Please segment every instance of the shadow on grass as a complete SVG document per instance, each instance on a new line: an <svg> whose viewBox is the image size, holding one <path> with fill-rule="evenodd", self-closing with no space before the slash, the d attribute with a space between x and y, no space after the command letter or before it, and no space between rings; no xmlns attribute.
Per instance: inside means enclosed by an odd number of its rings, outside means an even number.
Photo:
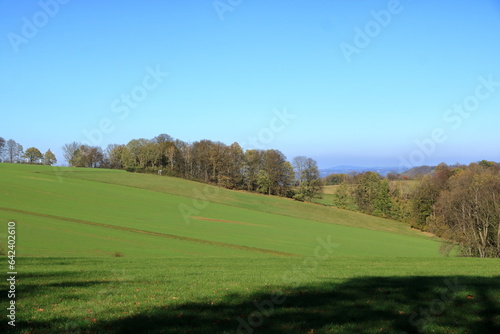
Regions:
<svg viewBox="0 0 500 334"><path fill-rule="evenodd" d="M255 293L249 296L228 295L220 302L213 304L209 301L151 308L135 315L109 321L101 321L81 327L64 330L64 323L72 319L59 319L55 322L28 322L20 317L17 327L31 333L273 333L281 334L290 333L432 333L500 333L500 277L448 276L427 277L368 277L354 278L337 284L329 283L308 286L292 287L282 290L268 290Z"/></svg>

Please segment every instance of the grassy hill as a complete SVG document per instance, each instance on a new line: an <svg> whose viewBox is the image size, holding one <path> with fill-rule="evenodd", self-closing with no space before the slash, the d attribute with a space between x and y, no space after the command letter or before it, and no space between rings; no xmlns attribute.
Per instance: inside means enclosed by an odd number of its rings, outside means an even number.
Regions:
<svg viewBox="0 0 500 334"><path fill-rule="evenodd" d="M439 242L400 223L346 211L262 195L231 191L181 179L154 175L132 174L124 171L70 168L58 169L42 166L0 164L0 181L3 187L0 197L0 214L17 221L20 235L19 254L26 256L106 256L115 252L134 257L149 256L235 256L298 256L310 254L319 237L330 236L335 243L341 245L337 250L339 255L408 256L438 256Z"/></svg>
<svg viewBox="0 0 500 334"><path fill-rule="evenodd" d="M5 232L8 220L16 221L17 281L16 328L0 322L1 333L336 333L494 333L500 330L500 262L496 259L447 258L439 254L440 241L412 229L402 223L309 203L302 203L287 199L227 190L171 177L126 173L125 171L0 164L0 224ZM0 232L0 242L5 250L6 233ZM0 295L7 296L7 285L1 285ZM7 307L6 300L2 299L1 307Z"/></svg>

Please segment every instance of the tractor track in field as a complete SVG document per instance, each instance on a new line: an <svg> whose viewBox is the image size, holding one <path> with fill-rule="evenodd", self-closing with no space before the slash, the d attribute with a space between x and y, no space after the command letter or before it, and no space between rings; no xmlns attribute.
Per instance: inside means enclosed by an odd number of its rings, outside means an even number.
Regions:
<svg viewBox="0 0 500 334"><path fill-rule="evenodd" d="M236 224L243 225L251 226L270 227L267 225L262 225L258 224L250 223L235 221L218 219L206 218L205 217L192 216L189 218L191 218L199 220L215 222L219 222L232 224Z"/></svg>
<svg viewBox="0 0 500 334"><path fill-rule="evenodd" d="M299 255L290 253L271 250L255 247L238 245L189 237L180 236L169 234L144 230L101 223L66 217L52 215L11 208L0 207L0 210L47 218L89 225L118 230L144 234L154 236L185 241L211 245L254 252L277 256L295 257Z"/></svg>

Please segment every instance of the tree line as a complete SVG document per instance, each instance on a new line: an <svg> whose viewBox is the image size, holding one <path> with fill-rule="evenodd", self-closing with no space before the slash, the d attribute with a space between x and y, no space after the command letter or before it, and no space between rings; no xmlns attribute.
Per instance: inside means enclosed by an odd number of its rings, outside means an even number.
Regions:
<svg viewBox="0 0 500 334"><path fill-rule="evenodd" d="M405 222L414 228L433 233L448 240L448 251L458 245L461 256L500 257L500 164L485 160L467 165L449 166L443 163L437 166L433 172L417 179L413 179L390 172L385 178L374 172L367 172L359 174L332 174L321 180L316 161L304 156L295 157L290 163L279 150L243 150L238 143L228 144L206 140L189 143L173 138L166 134L161 134L152 139L134 139L125 144L110 144L105 149L76 142L63 145L64 157L70 166L78 167L122 169L133 172L159 173L209 183L230 189L243 190L292 198L301 201L310 201L322 195L324 183L338 185L333 201L333 206ZM58 161L50 149L43 155L35 146L24 150L22 145L11 139L7 141L0 136L0 158L2 162L52 165Z"/></svg>
<svg viewBox="0 0 500 334"><path fill-rule="evenodd" d="M258 192L265 194L294 198L301 201L309 201L321 194L323 185L316 162L312 159L302 156L294 158L291 164L282 153L276 149L262 150L253 149L245 150L236 142L230 145L210 140L202 140L189 143L173 138L166 134L161 134L151 139L134 139L125 144L110 144L105 149L76 142L66 144L62 147L64 156L70 166L81 167L123 169L132 172L158 173L173 176L214 184L225 188Z"/></svg>
<svg viewBox="0 0 500 334"><path fill-rule="evenodd" d="M58 162L53 152L49 148L43 155L38 148L32 147L24 150L23 146L12 139L6 140L0 136L0 162L17 163L37 164L52 165Z"/></svg>
<svg viewBox="0 0 500 334"><path fill-rule="evenodd" d="M384 178L373 172L352 175L340 174L331 175L324 179L326 183L339 185L333 200L333 205L337 207L393 219L407 223L414 228L433 233L448 240L443 249L449 252L457 246L461 255L480 257L500 257L500 165L494 162L484 160L467 166L463 165L449 166L443 163L437 166L433 172L413 180L403 180L395 174Z"/></svg>

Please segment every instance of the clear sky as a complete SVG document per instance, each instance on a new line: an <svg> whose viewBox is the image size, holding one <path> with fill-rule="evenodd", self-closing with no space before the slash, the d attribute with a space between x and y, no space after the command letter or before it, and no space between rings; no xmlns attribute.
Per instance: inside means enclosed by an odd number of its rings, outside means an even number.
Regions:
<svg viewBox="0 0 500 334"><path fill-rule="evenodd" d="M130 139L149 138L164 132L187 142L208 139L228 144L239 142L245 148L279 149L290 159L300 154L316 159L321 169L337 165L383 166L468 162L484 159L500 161L500 2L494 0L308 1L223 0L129 1L64 0L16 1L0 0L0 136L20 143L26 148L34 146L44 152L50 148L55 152L60 163L64 163L60 146L73 141L86 142L104 147L111 143L126 144Z"/></svg>

